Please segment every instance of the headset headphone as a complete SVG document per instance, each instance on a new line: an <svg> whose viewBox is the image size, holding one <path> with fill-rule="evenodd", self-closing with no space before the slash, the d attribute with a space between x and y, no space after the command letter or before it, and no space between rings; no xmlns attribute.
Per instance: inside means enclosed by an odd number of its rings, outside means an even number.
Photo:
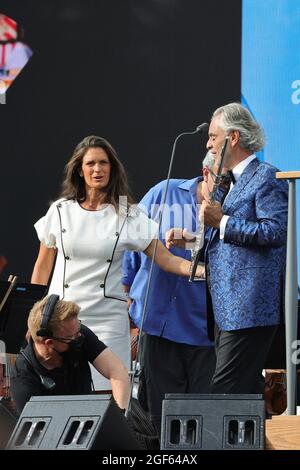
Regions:
<svg viewBox="0 0 300 470"><path fill-rule="evenodd" d="M51 294L48 299L43 309L41 321L40 328L36 333L37 336L50 338L53 337L53 333L48 329L48 325L51 318L53 314L56 304L59 299L59 295ZM35 366L27 355L24 350L21 350L20 353L29 364L40 379L42 386L48 391L53 390L56 386L56 382L50 377L41 374ZM91 377L91 386L94 391L94 385Z"/></svg>
<svg viewBox="0 0 300 470"><path fill-rule="evenodd" d="M40 325L40 329L36 332L37 336L51 338L54 334L48 329L48 325L51 318L53 314L55 306L59 299L59 295L51 294L48 298L48 299L44 307L42 312L42 316Z"/></svg>
<svg viewBox="0 0 300 470"><path fill-rule="evenodd" d="M49 296L49 297L43 309L40 327L36 334L41 337L46 337L51 338L54 334L48 329L48 325L51 318L53 314L55 306L59 299L59 296L53 294ZM24 350L21 350L20 353L30 365L34 371L40 379L41 383L46 390L50 391L54 389L56 385L55 381L51 378L43 375L40 373L27 355Z"/></svg>

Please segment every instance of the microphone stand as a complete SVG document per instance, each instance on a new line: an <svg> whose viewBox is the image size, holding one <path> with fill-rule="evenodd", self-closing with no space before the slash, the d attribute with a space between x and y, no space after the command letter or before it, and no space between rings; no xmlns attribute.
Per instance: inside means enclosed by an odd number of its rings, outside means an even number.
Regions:
<svg viewBox="0 0 300 470"><path fill-rule="evenodd" d="M141 338L141 333L143 330L143 325L147 308L150 289L151 282L153 273L154 261L156 255L160 232L166 200L169 186L169 182L173 165L176 147L178 142L181 137L188 135L193 135L199 132L204 132L208 130L209 125L207 123L203 123L196 127L195 131L187 131L180 134L176 137L173 146L172 150L164 192L162 200L162 208L159 215L158 232L158 237L155 242L147 283L145 296L142 313L141 321L140 325L137 345L136 358L135 363L133 369L131 373L132 377L130 391L129 405L130 405L130 401L132 394L134 382L134 378L138 376L138 357L140 348ZM128 416L129 406L128 407L125 416Z"/></svg>

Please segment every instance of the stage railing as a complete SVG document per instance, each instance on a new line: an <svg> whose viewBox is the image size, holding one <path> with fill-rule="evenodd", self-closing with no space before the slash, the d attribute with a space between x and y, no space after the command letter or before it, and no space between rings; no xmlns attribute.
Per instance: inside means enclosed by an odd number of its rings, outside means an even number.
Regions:
<svg viewBox="0 0 300 470"><path fill-rule="evenodd" d="M296 180L300 178L300 171L291 171L289 172L280 172L276 173L276 178L288 180L289 184L288 217L287 242L286 274L285 297L286 346L287 391L287 413L295 416L297 407L296 404L296 360L293 361L293 354L297 348L298 298L298 274L297 251L297 231L296 208Z"/></svg>

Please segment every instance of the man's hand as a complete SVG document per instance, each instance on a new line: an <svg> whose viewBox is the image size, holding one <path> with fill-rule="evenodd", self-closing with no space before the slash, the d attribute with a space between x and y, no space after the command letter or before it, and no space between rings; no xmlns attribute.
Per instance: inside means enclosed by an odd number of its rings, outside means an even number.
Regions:
<svg viewBox="0 0 300 470"><path fill-rule="evenodd" d="M127 300L127 310L129 311L130 308L132 303L133 303L133 301L128 295Z"/></svg>
<svg viewBox="0 0 300 470"><path fill-rule="evenodd" d="M123 289L125 293L127 300L127 309L129 310L131 305L133 301L129 296L130 286L123 284Z"/></svg>
<svg viewBox="0 0 300 470"><path fill-rule="evenodd" d="M195 240L195 236L187 231L186 229L178 228L172 228L166 232L165 237L166 242L166 246L169 250L172 247L174 247L186 249L191 249Z"/></svg>
<svg viewBox="0 0 300 470"><path fill-rule="evenodd" d="M206 278L206 274L205 265L201 263L197 267L195 276L195 280L200 279L204 280Z"/></svg>
<svg viewBox="0 0 300 470"><path fill-rule="evenodd" d="M202 202L201 207L201 214L204 220L204 224L218 229L220 228L220 223L222 218L224 214L223 214L221 206L219 202L211 202L206 200Z"/></svg>

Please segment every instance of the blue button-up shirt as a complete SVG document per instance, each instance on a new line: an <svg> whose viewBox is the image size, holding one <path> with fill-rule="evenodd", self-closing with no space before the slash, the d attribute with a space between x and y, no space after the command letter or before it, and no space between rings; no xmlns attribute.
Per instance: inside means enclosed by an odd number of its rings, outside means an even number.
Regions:
<svg viewBox="0 0 300 470"><path fill-rule="evenodd" d="M189 284L188 278L165 272L154 263L153 276L151 282L147 308L143 327L143 331L151 335L159 336L175 342L198 346L212 346L207 336L205 283L200 280ZM198 223L197 192L198 183L202 178L195 178L191 180L176 179L170 180L160 235L160 239L164 242L165 232L173 227L186 228L190 231L195 231ZM123 268L123 284L130 286L130 296L134 301L130 309L130 315L136 325L141 327L141 319L151 260L142 253L127 252L124 257ZM144 197L139 205L151 218L158 221L166 180L155 185ZM191 251L177 248L171 248L172 253L186 259L191 260Z"/></svg>

